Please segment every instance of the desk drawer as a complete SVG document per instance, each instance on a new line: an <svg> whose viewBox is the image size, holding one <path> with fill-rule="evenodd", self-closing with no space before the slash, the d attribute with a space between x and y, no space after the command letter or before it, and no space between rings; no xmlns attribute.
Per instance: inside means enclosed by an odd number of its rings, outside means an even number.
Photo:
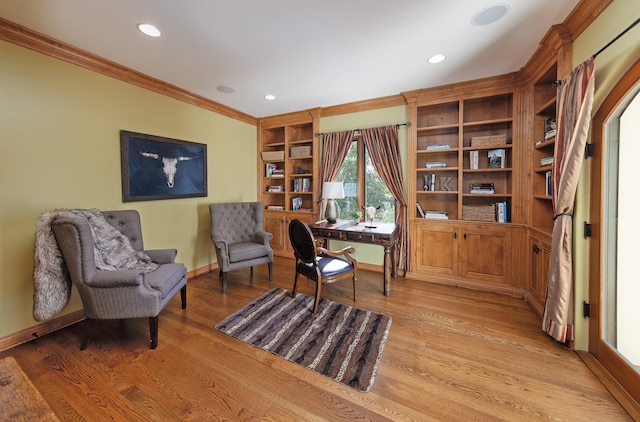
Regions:
<svg viewBox="0 0 640 422"><path fill-rule="evenodd" d="M350 240L358 242L375 243L375 235L371 233L370 233L369 233L347 232L347 240Z"/></svg>
<svg viewBox="0 0 640 422"><path fill-rule="evenodd" d="M336 231L324 229L319 229L318 232L318 237L334 239L343 240L344 238L344 233L340 231Z"/></svg>

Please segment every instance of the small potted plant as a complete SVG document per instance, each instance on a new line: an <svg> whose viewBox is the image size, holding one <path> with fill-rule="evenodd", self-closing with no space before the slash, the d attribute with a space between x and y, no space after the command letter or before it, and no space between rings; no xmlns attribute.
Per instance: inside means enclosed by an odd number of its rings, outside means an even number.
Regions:
<svg viewBox="0 0 640 422"><path fill-rule="evenodd" d="M362 217L362 213L360 211L356 210L351 213L350 216L356 223L358 223L360 222Z"/></svg>

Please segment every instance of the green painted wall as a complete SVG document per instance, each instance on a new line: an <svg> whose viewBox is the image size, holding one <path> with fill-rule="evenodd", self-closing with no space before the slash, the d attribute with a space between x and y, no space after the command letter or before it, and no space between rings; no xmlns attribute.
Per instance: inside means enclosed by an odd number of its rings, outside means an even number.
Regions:
<svg viewBox="0 0 640 422"><path fill-rule="evenodd" d="M582 317L582 302L589 301L588 288L590 282L597 282L597 275L589 275L589 240L582 237L584 221L589 221L589 204L592 199L590 193L590 170L591 160L587 160L583 166L577 193L574 217L574 239L575 305L574 309L575 319L575 348L579 350L588 350L588 338L589 320ZM640 2L636 0L614 0L600 16L573 42L572 57L574 67L586 60L619 34L640 16ZM592 115L594 115L608 94L623 75L640 57L640 25L630 31L596 57L595 96Z"/></svg>
<svg viewBox="0 0 640 422"><path fill-rule="evenodd" d="M145 246L149 248L173 247L178 249L178 260L185 263L190 271L216 261L209 237L208 203L212 202L256 200L256 127L167 97L0 40L0 193L2 200L0 207L0 338L37 325L32 317L33 289L33 259L35 227L41 212L58 208L136 209L141 213ZM209 197L123 203L121 193L120 146L119 133L121 129L207 144ZM76 291L64 313L82 309Z"/></svg>

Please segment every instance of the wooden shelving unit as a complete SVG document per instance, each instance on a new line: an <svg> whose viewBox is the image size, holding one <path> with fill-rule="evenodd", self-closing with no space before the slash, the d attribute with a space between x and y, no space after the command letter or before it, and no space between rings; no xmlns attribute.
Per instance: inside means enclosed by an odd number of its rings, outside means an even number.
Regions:
<svg viewBox="0 0 640 422"><path fill-rule="evenodd" d="M265 205L265 229L274 235L271 245L276 254L288 256L292 254L288 237L288 224L293 219L298 219L309 224L317 219L317 206L320 188L319 183L319 148L316 135L318 129L319 109L260 119L259 124L258 159L258 197Z"/></svg>
<svg viewBox="0 0 640 422"><path fill-rule="evenodd" d="M512 164L514 160L512 139L514 109L512 92L484 97L464 99L435 104L418 105L416 111L416 148L413 152L415 163L415 201L425 210L445 211L451 220L464 219L463 206L482 207L501 201L507 202L507 209L511 209L512 187ZM504 167L494 169L489 166L488 153L494 150L503 150ZM493 183L495 193L471 193L469 185ZM502 144L474 145L472 139L501 136L505 139ZM470 160L470 151L478 151L478 167L473 169ZM425 186L425 178L435 176L436 184ZM437 168L428 168L433 163L440 163L445 167ZM417 216L415 209L413 216Z"/></svg>

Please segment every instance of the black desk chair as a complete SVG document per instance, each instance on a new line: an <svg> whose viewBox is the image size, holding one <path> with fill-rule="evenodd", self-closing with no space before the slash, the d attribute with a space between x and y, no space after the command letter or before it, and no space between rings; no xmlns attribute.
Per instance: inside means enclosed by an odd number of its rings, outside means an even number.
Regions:
<svg viewBox="0 0 640 422"><path fill-rule="evenodd" d="M314 315L317 310L321 293L321 287L323 283L327 284L350 277L353 281L354 303L356 299L357 277L357 261L348 254L355 252L354 248L349 246L339 251L331 251L317 244L310 229L299 220L292 220L289 225L289 236L296 259L296 270L292 296L295 297L299 273L316 282L316 291L313 311Z"/></svg>

